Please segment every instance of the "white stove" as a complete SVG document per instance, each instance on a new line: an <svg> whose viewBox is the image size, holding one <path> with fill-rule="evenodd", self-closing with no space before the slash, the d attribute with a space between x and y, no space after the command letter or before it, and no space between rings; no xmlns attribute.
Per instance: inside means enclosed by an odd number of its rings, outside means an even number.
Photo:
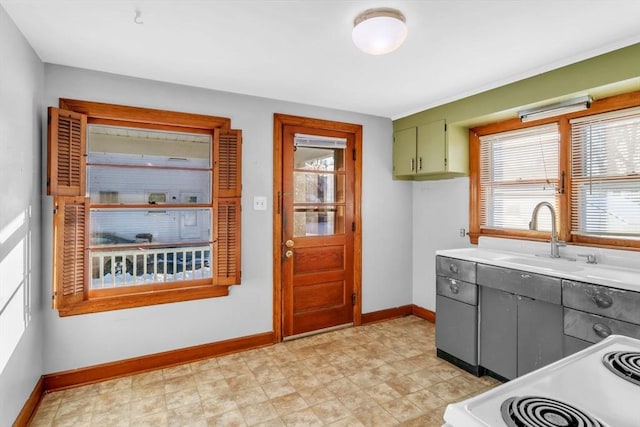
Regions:
<svg viewBox="0 0 640 427"><path fill-rule="evenodd" d="M612 335L596 344L547 366L508 382L482 394L460 402L448 405L444 414L445 426L456 427L521 427L579 427L599 426L614 427L640 427L640 340L618 335ZM622 374L615 373L613 368L607 365L612 365L622 370ZM603 359L609 360L606 365Z"/></svg>

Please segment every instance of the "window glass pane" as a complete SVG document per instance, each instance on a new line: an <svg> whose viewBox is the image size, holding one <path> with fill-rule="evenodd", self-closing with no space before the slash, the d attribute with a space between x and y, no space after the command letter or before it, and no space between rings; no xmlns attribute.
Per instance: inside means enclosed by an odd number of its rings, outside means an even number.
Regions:
<svg viewBox="0 0 640 427"><path fill-rule="evenodd" d="M91 235L89 239L90 273L92 288L101 288L117 286L130 286L155 282L165 282L206 277L211 277L210 265L211 247L211 209L154 209L150 210L132 209L91 209L90 214Z"/></svg>
<svg viewBox="0 0 640 427"><path fill-rule="evenodd" d="M211 209L199 209L90 209L90 228L91 232L89 243L91 247L103 246L134 245L148 243L173 245L192 241L211 242Z"/></svg>
<svg viewBox="0 0 640 427"><path fill-rule="evenodd" d="M336 148L324 148L297 146L294 153L294 169L325 171L344 171L344 149Z"/></svg>
<svg viewBox="0 0 640 427"><path fill-rule="evenodd" d="M297 237L340 234L344 234L344 206L296 206L294 209L294 236Z"/></svg>
<svg viewBox="0 0 640 427"><path fill-rule="evenodd" d="M640 179L628 181L614 181L591 183L582 183L577 187L579 196L577 209L580 219L580 230L591 234L614 235L624 235L633 234L640 237Z"/></svg>
<svg viewBox="0 0 640 427"><path fill-rule="evenodd" d="M510 229L528 230L534 208L539 202L546 201L555 206L556 204L555 188L542 189L537 185L524 186L497 187L493 188L490 196L486 198L488 204L487 211L486 226L493 228ZM550 211L546 209L541 209L538 215L538 230L551 231L551 218Z"/></svg>
<svg viewBox="0 0 640 427"><path fill-rule="evenodd" d="M480 167L481 201L481 227L520 230L528 230L533 210L538 202L546 201L557 207L556 192L558 180L559 145L560 140L557 124L539 126L481 137ZM541 210L537 230L551 230L551 215Z"/></svg>
<svg viewBox="0 0 640 427"><path fill-rule="evenodd" d="M91 203L96 204L112 203L117 204L137 204L194 203L211 204L211 171L196 170L153 168L119 167L105 166L88 166L87 171L87 185Z"/></svg>
<svg viewBox="0 0 640 427"><path fill-rule="evenodd" d="M211 168L212 139L210 135L173 132L94 125L90 125L87 129L88 135L87 163L174 167L181 168Z"/></svg>
<svg viewBox="0 0 640 427"><path fill-rule="evenodd" d="M294 172L294 202L331 203L340 202L344 202L345 192L345 179L344 175L339 175L323 173L307 172Z"/></svg>
<svg viewBox="0 0 640 427"><path fill-rule="evenodd" d="M632 108L603 114L595 115L571 121L572 177L572 207L571 212L573 233L606 236L624 236L630 238L640 238L640 108Z"/></svg>

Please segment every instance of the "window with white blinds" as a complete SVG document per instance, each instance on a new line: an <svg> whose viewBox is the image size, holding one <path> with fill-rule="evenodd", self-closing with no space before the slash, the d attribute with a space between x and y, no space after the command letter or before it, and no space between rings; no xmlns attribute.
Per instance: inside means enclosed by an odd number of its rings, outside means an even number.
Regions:
<svg viewBox="0 0 640 427"><path fill-rule="evenodd" d="M559 151L560 137L557 123L495 134L480 137L480 186L481 190L480 211L480 228L516 230L528 230L532 212L536 204L546 201L557 207L557 194ZM540 215L538 230L551 230L550 214Z"/></svg>
<svg viewBox="0 0 640 427"><path fill-rule="evenodd" d="M632 108L604 114L589 116L571 120L571 149L572 157L571 210L572 234L620 237L640 239L640 108Z"/></svg>

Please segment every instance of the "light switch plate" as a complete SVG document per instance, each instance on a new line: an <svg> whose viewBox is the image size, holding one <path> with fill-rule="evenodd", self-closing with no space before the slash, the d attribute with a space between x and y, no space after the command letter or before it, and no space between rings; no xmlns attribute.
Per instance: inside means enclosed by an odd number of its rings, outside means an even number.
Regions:
<svg viewBox="0 0 640 427"><path fill-rule="evenodd" d="M267 210L267 197L263 196L254 196L253 201L253 209L256 211L263 211Z"/></svg>

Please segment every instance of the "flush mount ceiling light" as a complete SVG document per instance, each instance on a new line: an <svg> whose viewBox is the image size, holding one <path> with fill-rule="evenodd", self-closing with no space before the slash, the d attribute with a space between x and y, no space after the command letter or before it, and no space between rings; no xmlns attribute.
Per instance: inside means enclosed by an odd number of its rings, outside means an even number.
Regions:
<svg viewBox="0 0 640 427"><path fill-rule="evenodd" d="M389 53L398 48L406 39L407 33L406 21L404 16L399 10L388 8L376 8L366 10L357 16L354 21L354 27L352 33L352 38L355 45L361 50L366 53L374 55L380 55Z"/></svg>
<svg viewBox="0 0 640 427"><path fill-rule="evenodd" d="M545 106L529 109L518 112L519 117L522 122L527 122L556 116L584 110L588 109L591 105L592 99L589 95L580 97Z"/></svg>

